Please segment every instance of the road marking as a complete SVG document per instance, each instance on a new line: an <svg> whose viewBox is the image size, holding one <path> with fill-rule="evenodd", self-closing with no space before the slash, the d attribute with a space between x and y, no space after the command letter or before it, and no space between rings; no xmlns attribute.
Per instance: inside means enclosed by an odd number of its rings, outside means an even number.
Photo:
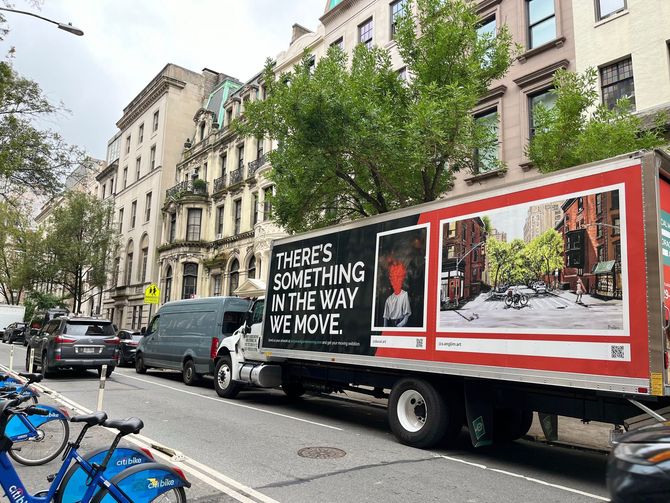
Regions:
<svg viewBox="0 0 670 503"><path fill-rule="evenodd" d="M187 394L214 401L221 404L233 406L281 417L322 427L338 431L343 431L343 429L338 427L301 418L280 413L260 408L242 404L235 402L224 400L218 397L212 397L189 391L184 390L171 386L151 381L122 373L117 373L116 377L124 377L136 380L182 393Z"/></svg>
<svg viewBox="0 0 670 503"><path fill-rule="evenodd" d="M455 462L482 469L525 480L529 482L538 484L554 488L572 493L591 498L596 500L610 502L609 498L604 497L565 486L548 482L535 478L499 469L488 467L479 463L475 463L462 459L444 455L435 454L435 457L441 458L450 461Z"/></svg>
<svg viewBox="0 0 670 503"><path fill-rule="evenodd" d="M172 458L154 447L162 444L142 435L127 435L124 439L140 447L149 448L154 456L165 460L189 473L215 489L232 497L241 503L280 503L275 500L222 474L214 469L203 464L173 449L168 449L176 454ZM91 414L93 411L58 392L40 384L36 383L32 385L58 402L68 407L79 414ZM116 429L101 427L115 435L119 432ZM8 372L8 367L0 364L0 369Z"/></svg>

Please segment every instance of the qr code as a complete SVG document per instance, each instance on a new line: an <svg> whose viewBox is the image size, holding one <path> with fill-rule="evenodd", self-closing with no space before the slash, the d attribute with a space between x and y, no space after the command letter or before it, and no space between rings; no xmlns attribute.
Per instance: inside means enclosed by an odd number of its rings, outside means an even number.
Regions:
<svg viewBox="0 0 670 503"><path fill-rule="evenodd" d="M624 346L622 345L612 345L611 348L611 358L614 359L624 359L625 357L625 353Z"/></svg>
<svg viewBox="0 0 670 503"><path fill-rule="evenodd" d="M417 338L416 341L416 348L423 349L424 347L424 339L420 338Z"/></svg>

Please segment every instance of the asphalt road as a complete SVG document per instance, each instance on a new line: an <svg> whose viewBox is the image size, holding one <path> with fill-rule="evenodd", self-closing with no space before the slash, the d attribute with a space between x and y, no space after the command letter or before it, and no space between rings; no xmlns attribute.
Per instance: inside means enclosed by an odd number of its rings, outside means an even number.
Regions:
<svg viewBox="0 0 670 503"><path fill-rule="evenodd" d="M190 479L195 478L211 487L210 496L196 497L199 502L257 501L316 502L382 501L386 503L411 501L436 502L560 502L607 501L604 481L606 458L604 454L522 441L503 447L476 450L470 447L466 432L458 449L417 450L397 443L387 427L385 408L354 400L311 395L291 402L281 391L261 390L242 392L236 400L224 400L217 397L209 380L197 387L185 387L178 373L149 371L144 377L126 368L116 370L106 384L103 407L111 417L139 416L146 424L139 442L157 442L183 454L178 458ZM65 372L42 383L83 409L95 409L98 395L98 376L92 371L85 375ZM341 457L322 459L303 458L298 452L307 447L339 448ZM23 369L25 349L15 347L15 369ZM0 364L8 365L9 346L0 343Z"/></svg>

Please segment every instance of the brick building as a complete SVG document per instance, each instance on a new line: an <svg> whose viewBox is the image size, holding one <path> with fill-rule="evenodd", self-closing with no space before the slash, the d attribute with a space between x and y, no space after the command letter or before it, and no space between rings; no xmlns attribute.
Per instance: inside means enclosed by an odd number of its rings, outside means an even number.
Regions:
<svg viewBox="0 0 670 503"><path fill-rule="evenodd" d="M442 242L441 289L441 302L458 302L463 299L469 299L478 295L482 288L482 279L485 269L485 247L486 235L484 231L484 224L480 217L454 222L445 223L443 227Z"/></svg>

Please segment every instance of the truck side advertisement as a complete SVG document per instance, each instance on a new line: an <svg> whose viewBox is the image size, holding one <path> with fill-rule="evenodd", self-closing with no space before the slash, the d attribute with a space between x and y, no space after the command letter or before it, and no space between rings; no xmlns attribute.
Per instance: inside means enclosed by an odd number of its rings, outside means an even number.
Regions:
<svg viewBox="0 0 670 503"><path fill-rule="evenodd" d="M641 162L631 160L595 170L585 170L572 177L558 176L484 196L445 200L394 214L282 240L274 244L270 268L262 348L363 356L365 360L378 357L425 362L542 370L648 379L649 371ZM663 201L666 301L670 287L670 185L663 182Z"/></svg>

